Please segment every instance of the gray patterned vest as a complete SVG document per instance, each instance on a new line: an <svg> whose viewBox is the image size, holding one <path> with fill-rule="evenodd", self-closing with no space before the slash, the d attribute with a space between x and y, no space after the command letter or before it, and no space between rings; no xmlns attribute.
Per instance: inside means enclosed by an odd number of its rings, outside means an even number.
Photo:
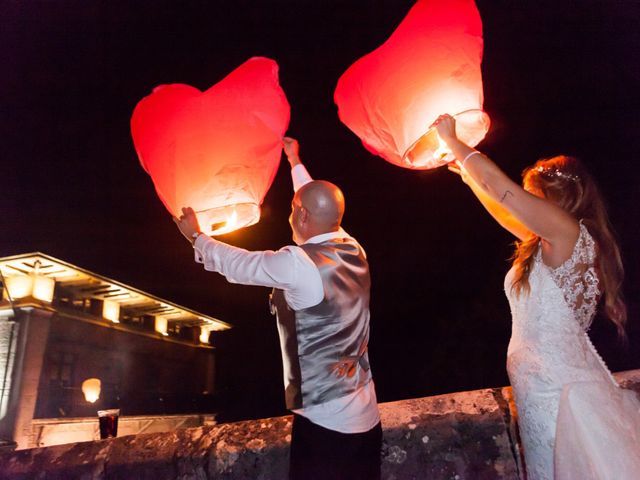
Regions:
<svg viewBox="0 0 640 480"><path fill-rule="evenodd" d="M339 238L316 244L300 245L318 268L324 288L324 299L317 305L294 312L286 303L283 291L274 289L271 298L272 312L276 314L283 360L286 405L288 409L295 409L323 403L350 394L368 383L371 379L367 350L369 335L369 308L370 280L368 264L361 248L356 241L350 238Z"/></svg>

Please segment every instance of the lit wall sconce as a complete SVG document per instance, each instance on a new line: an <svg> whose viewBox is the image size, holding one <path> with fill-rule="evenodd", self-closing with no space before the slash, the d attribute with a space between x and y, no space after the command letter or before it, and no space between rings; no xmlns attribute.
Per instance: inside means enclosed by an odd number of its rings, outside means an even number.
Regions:
<svg viewBox="0 0 640 480"><path fill-rule="evenodd" d="M16 276L9 276L5 278L6 288L9 294L12 299L18 299L30 296L33 289L33 278L29 275L18 275Z"/></svg>
<svg viewBox="0 0 640 480"><path fill-rule="evenodd" d="M33 290L32 294L34 298L50 303L53 300L55 284L55 279L39 275L33 275Z"/></svg>
<svg viewBox="0 0 640 480"><path fill-rule="evenodd" d="M166 318L162 317L155 317L155 331L165 336L168 336L168 321Z"/></svg>
<svg viewBox="0 0 640 480"><path fill-rule="evenodd" d="M103 300L103 307L102 316L106 319L111 321L114 323L119 323L120 306L118 303L111 300Z"/></svg>
<svg viewBox="0 0 640 480"><path fill-rule="evenodd" d="M36 260L34 271L27 275L22 275L8 276L5 278L6 288L12 299L19 299L27 297L31 297L48 303L52 302L54 293L55 283L55 279L38 274L40 262Z"/></svg>
<svg viewBox="0 0 640 480"><path fill-rule="evenodd" d="M82 391L84 395L86 401L91 403L95 403L99 398L101 390L101 381L97 378L90 378L85 380L82 384Z"/></svg>
<svg viewBox="0 0 640 480"><path fill-rule="evenodd" d="M208 344L209 343L209 339L210 333L213 329L208 326L205 325L200 327L200 334L199 338L200 342L204 344Z"/></svg>

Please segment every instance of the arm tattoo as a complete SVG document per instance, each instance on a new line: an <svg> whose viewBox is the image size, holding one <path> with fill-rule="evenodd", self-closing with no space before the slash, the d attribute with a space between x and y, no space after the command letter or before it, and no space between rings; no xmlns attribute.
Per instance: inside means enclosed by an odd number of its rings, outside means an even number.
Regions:
<svg viewBox="0 0 640 480"><path fill-rule="evenodd" d="M507 190L506 190L500 200L500 203L503 203L507 196L509 195L513 196L513 193L511 191Z"/></svg>

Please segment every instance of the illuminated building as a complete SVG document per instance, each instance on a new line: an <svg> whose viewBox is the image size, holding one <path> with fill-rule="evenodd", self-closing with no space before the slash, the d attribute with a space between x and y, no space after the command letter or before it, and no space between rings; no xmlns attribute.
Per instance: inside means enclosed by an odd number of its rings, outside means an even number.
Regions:
<svg viewBox="0 0 640 480"><path fill-rule="evenodd" d="M215 348L208 342L215 339L215 332L230 329L230 325L213 317L207 316L41 253L30 253L0 259L3 287L0 302L0 438L16 441L18 448L51 444L41 438L43 429L37 425L69 424L90 418L92 429L96 411L103 408L120 408L123 416L144 416L156 418L211 410L214 392L215 366ZM84 397L82 386L87 379L99 380L90 396L98 398L92 403ZM79 441L75 436L68 441Z"/></svg>

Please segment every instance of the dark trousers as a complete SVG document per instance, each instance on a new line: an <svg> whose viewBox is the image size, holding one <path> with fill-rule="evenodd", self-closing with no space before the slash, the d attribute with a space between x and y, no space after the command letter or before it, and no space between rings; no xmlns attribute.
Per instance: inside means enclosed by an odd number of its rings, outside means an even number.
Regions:
<svg viewBox="0 0 640 480"><path fill-rule="evenodd" d="M290 454L290 463L289 480L312 480L316 479L329 480L339 479L352 480L380 480L380 454L382 439L382 430L380 422L368 432L352 434L346 434L327 429L313 423L301 415L294 414Z"/></svg>

